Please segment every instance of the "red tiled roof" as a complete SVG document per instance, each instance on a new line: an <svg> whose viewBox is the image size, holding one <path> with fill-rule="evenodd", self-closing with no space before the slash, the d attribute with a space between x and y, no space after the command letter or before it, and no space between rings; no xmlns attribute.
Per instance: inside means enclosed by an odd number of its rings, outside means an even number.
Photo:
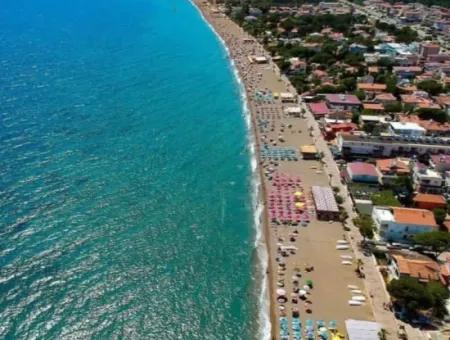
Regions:
<svg viewBox="0 0 450 340"><path fill-rule="evenodd" d="M352 105L360 105L361 103L359 99L354 95L344 94L325 94L326 99L331 103L341 105L349 104Z"/></svg>
<svg viewBox="0 0 450 340"><path fill-rule="evenodd" d="M378 173L374 165L369 163L357 162L347 163L347 169L348 167L351 171L352 175L356 175L358 176L365 175L369 176L378 177Z"/></svg>
<svg viewBox="0 0 450 340"><path fill-rule="evenodd" d="M308 104L309 107L312 113L318 115L325 115L329 113L330 112L328 107L325 102L318 102L316 103L312 103Z"/></svg>

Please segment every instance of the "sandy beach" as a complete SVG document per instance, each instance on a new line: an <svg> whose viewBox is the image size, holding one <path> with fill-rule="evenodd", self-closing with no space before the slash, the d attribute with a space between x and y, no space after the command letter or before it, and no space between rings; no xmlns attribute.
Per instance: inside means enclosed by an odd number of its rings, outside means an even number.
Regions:
<svg viewBox="0 0 450 340"><path fill-rule="evenodd" d="M332 321L336 321L337 329L345 335L345 319L374 320L371 304L371 292L366 290L364 281L355 274L357 256L353 253L351 247L347 250L336 250L337 241L354 237L346 234L340 222L319 221L316 217L311 196L311 186L318 185L329 186L331 179L324 168L328 164L315 160L303 160L299 153L300 146L315 144L318 140L313 135L310 121L305 117L294 117L285 112L288 107L299 107L299 103L282 103L279 93L297 93L285 77L280 76L278 68L270 61L270 57L263 47L227 17L212 9L210 5L200 1L195 1L205 17L225 42L245 87L256 141L256 151L260 167L265 205L264 216L264 233L269 257L268 272L270 299L271 339L280 339L280 317L286 317L288 321L289 338L294 339L291 325L293 312L297 310L304 330L306 320L312 320L314 324L321 320L327 325ZM299 202L304 208L302 214L297 216L301 222L296 225L274 223L269 210L274 194L281 190L288 192L293 191L299 192ZM355 286L367 300L360 306L350 306L348 302L353 295L348 285ZM253 63L249 56L267 57L268 63ZM299 298L299 290L304 290L307 283L312 283L312 288L308 289L304 299ZM342 265L343 258L349 259L352 264ZM285 300L279 295L284 291ZM309 223L303 223L304 219L308 219ZM282 157L275 153L282 152ZM281 184L276 184L278 178Z"/></svg>

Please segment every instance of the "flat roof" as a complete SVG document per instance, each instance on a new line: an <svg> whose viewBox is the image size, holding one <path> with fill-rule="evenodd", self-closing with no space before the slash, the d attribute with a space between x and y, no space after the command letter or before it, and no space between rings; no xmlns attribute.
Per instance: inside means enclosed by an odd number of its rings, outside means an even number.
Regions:
<svg viewBox="0 0 450 340"><path fill-rule="evenodd" d="M412 130L417 131L424 132L427 130L425 129L416 123L412 122L389 122L390 126L395 130Z"/></svg>
<svg viewBox="0 0 450 340"><path fill-rule="evenodd" d="M449 149L450 147L450 139L448 138L425 137L391 136L370 136L366 135L344 134L340 134L341 138L348 141L353 141L362 143L385 144L395 144L396 141L399 144L405 144L428 145L433 145L438 148Z"/></svg>
<svg viewBox="0 0 450 340"><path fill-rule="evenodd" d="M301 153L311 153L316 154L317 152L317 148L313 145L302 145L300 149Z"/></svg>
<svg viewBox="0 0 450 340"><path fill-rule="evenodd" d="M374 207L375 214L383 221L387 221L394 222L394 216L392 213L390 208L380 207Z"/></svg>

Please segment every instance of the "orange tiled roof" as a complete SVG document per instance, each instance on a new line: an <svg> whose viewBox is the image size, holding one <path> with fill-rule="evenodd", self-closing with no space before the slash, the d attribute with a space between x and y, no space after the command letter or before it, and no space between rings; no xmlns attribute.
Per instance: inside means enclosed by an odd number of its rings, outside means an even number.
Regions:
<svg viewBox="0 0 450 340"><path fill-rule="evenodd" d="M373 83L358 83L357 86L358 89L369 91L382 91L386 90L386 86L385 84Z"/></svg>
<svg viewBox="0 0 450 340"><path fill-rule="evenodd" d="M413 224L417 225L428 226L432 228L436 228L437 227L435 219L433 213L430 211L422 209L404 208L394 207L393 210L395 220L397 223L408 224Z"/></svg>
<svg viewBox="0 0 450 340"><path fill-rule="evenodd" d="M420 193L416 195L413 200L414 202L431 203L442 204L446 204L446 200L445 199L442 195Z"/></svg>
<svg viewBox="0 0 450 340"><path fill-rule="evenodd" d="M395 172L397 174L409 174L410 172L410 168L408 162L402 161L396 158L391 158L393 159L380 159L376 161L376 167L383 173Z"/></svg>
<svg viewBox="0 0 450 340"><path fill-rule="evenodd" d="M399 270L400 274L409 276L420 280L431 281L440 281L440 268L437 262L424 256L413 258L408 257L402 254L393 254L391 255L397 263Z"/></svg>
<svg viewBox="0 0 450 340"><path fill-rule="evenodd" d="M439 123L435 121L431 120L424 120L415 115L413 115L405 116L403 115L398 118L402 122L412 122L416 123L425 129L429 132L449 132L450 130L450 124L448 123Z"/></svg>
<svg viewBox="0 0 450 340"><path fill-rule="evenodd" d="M384 107L383 104L375 103L363 103L363 109L366 110L380 111L384 111Z"/></svg>

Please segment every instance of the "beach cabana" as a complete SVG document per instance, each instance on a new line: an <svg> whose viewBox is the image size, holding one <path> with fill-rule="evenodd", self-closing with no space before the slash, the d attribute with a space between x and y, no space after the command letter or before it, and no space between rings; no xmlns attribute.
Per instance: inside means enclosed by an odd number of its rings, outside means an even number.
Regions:
<svg viewBox="0 0 450 340"><path fill-rule="evenodd" d="M313 145L304 145L300 147L300 151L302 155L303 159L317 159L318 153L318 152L317 148Z"/></svg>
<svg viewBox="0 0 450 340"><path fill-rule="evenodd" d="M287 92L283 92L281 93L280 94L280 98L283 103L292 103L296 102L296 97L293 93Z"/></svg>
<svg viewBox="0 0 450 340"><path fill-rule="evenodd" d="M339 211L337 203L334 196L333 190L329 187L313 186L312 189L313 198L316 210L318 220L337 220L339 217Z"/></svg>
<svg viewBox="0 0 450 340"><path fill-rule="evenodd" d="M295 117L299 117L301 113L301 108L296 106L294 107L289 107L284 110L284 112L290 115Z"/></svg>

